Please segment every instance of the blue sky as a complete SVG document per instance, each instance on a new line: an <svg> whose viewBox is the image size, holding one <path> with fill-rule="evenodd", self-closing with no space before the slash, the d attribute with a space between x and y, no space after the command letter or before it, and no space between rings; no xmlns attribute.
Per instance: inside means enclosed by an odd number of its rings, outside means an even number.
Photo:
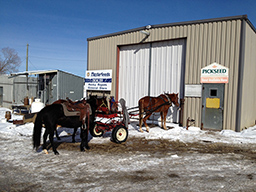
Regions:
<svg viewBox="0 0 256 192"><path fill-rule="evenodd" d="M186 0L188 1L177 0L77 0L0 0L0 49L7 47L14 48L18 53L22 61L19 71L26 71L26 45L29 44L29 70L40 70L57 69L69 72L84 77L87 63L87 38L140 27L150 24L152 25L195 20L242 15L247 14L250 21L256 27L256 0Z"/></svg>

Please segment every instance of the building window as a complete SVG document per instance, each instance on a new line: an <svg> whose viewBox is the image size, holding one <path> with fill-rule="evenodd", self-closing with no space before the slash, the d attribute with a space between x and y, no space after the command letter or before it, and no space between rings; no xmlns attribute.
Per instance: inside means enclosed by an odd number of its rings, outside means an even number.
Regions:
<svg viewBox="0 0 256 192"><path fill-rule="evenodd" d="M210 89L210 96L215 97L217 96L217 89Z"/></svg>

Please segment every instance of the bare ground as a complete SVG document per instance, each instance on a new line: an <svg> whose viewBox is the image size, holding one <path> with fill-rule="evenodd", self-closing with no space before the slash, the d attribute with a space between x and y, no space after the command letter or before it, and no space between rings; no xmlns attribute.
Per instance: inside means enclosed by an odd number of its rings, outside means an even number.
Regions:
<svg viewBox="0 0 256 192"><path fill-rule="evenodd" d="M79 152L79 143L57 142L58 146L59 156L55 156L52 151L47 156L43 152L37 153L32 150L31 138L25 136L21 139L7 138L0 136L1 149L0 178L0 191L98 191L196 191L256 191L256 145L231 145L220 143L212 143L207 141L200 143L183 143L178 141L158 140L147 140L140 138L135 138L129 137L126 143L122 144L116 144L112 142L100 143L94 143L93 140L89 143L91 150L84 152Z"/></svg>

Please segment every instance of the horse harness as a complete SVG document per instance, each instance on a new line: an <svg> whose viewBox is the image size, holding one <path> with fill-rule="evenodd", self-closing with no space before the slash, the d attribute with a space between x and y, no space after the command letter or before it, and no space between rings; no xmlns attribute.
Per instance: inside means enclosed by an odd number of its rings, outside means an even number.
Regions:
<svg viewBox="0 0 256 192"><path fill-rule="evenodd" d="M172 100L171 102L169 95L165 93L164 94L168 101L168 103L171 107L172 104ZM161 97L163 96L159 96L165 101L163 102L167 102Z"/></svg>
<svg viewBox="0 0 256 192"><path fill-rule="evenodd" d="M164 103L156 107L151 110L148 110L148 112L146 110L146 113L149 113L156 111L157 109L165 105L170 105L171 107L172 103L172 102L169 97L167 93L166 95L164 92L164 95L165 97L161 96L163 95L158 96L164 101ZM150 100L149 104L150 102L149 106L145 108L150 108L150 104L151 104L151 109L153 106L153 103L151 101L152 98L150 96ZM166 97L168 101L165 100L165 98ZM155 106L156 104L157 103L154 104Z"/></svg>
<svg viewBox="0 0 256 192"><path fill-rule="evenodd" d="M103 99L102 98L102 103L99 107L99 108L103 106L104 107L108 108L108 107L105 103Z"/></svg>

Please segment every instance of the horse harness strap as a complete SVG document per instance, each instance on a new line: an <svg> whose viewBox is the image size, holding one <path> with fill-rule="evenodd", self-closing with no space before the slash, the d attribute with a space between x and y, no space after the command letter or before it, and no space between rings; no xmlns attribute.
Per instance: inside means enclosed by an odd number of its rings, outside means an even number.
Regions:
<svg viewBox="0 0 256 192"><path fill-rule="evenodd" d="M164 101L164 103L159 105L159 106L153 108L154 105L155 107L157 103L154 103L154 104L151 102L152 100L151 96L150 98L149 105L146 107L144 108L146 109L150 107L154 109L145 111L146 115L148 113L149 115L152 111L153 112L159 108L163 106L168 104L169 105L171 106L172 102L171 102L169 97L167 96L169 95L164 94L168 101L166 101L162 96L158 96ZM158 102L160 102L159 100Z"/></svg>
<svg viewBox="0 0 256 192"><path fill-rule="evenodd" d="M160 96L159 97L165 102L160 106L165 105L170 105L170 107L172 103L169 98L165 93L164 95L165 97L161 96L163 95ZM167 100L167 102L165 99L166 96Z"/></svg>
<svg viewBox="0 0 256 192"><path fill-rule="evenodd" d="M109 107L105 104L103 99L102 98L102 103L99 107L99 108L103 106L107 107L107 108Z"/></svg>
<svg viewBox="0 0 256 192"><path fill-rule="evenodd" d="M164 94L165 96L168 100L170 107L172 104L172 102L167 94Z"/></svg>

